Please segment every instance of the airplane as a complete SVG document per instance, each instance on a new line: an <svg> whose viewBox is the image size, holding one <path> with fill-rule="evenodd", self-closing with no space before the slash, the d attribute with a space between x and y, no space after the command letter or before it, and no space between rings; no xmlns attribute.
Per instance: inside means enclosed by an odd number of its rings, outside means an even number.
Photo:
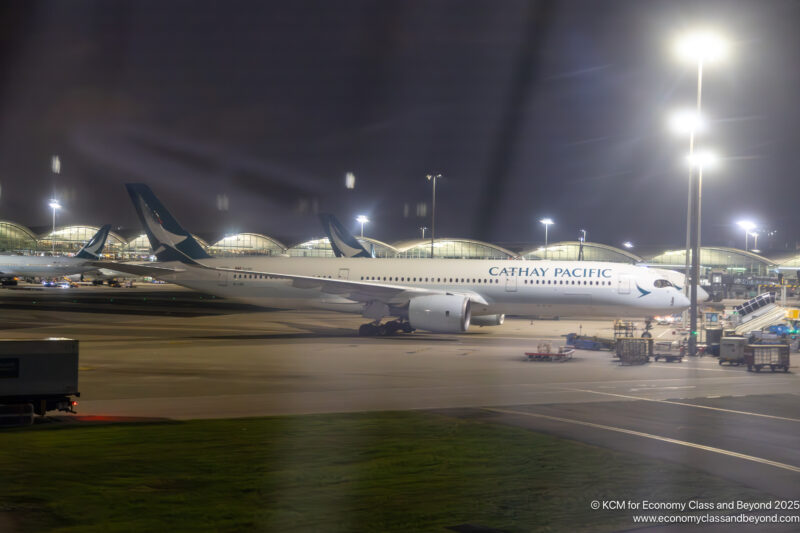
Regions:
<svg viewBox="0 0 800 533"><path fill-rule="evenodd" d="M359 335L366 336L423 330L438 333L464 333L472 325L500 325L505 315L590 316L653 316L680 312L689 305L688 299L664 277L646 268L620 263L577 261L537 261L429 259L393 259L264 257L211 257L168 211L145 184L126 184L127 189L159 263L143 265L95 261L94 266L153 277L206 293L264 307L295 309L318 309L357 313L371 320L359 328Z"/></svg>
<svg viewBox="0 0 800 533"><path fill-rule="evenodd" d="M374 258L374 250L371 252L366 250L362 244L350 233L344 227L334 215L325 213L321 213L319 217L328 238L333 251L337 258L346 257L355 257Z"/></svg>
<svg viewBox="0 0 800 533"><path fill-rule="evenodd" d="M93 271L98 269L89 262L98 260L105 245L111 226L107 224L101 227L98 231L80 250L74 257L62 256L33 256L11 255L0 255L0 278L6 283L15 277L37 278L54 278Z"/></svg>
<svg viewBox="0 0 800 533"><path fill-rule="evenodd" d="M336 257L374 257L374 253L368 252L352 233L348 232L333 214L320 214L319 217ZM669 281L679 290L683 290L686 284L686 277L683 273L673 270L646 265L651 271L664 277ZM702 287L698 286L698 301L703 302L709 300L709 295Z"/></svg>

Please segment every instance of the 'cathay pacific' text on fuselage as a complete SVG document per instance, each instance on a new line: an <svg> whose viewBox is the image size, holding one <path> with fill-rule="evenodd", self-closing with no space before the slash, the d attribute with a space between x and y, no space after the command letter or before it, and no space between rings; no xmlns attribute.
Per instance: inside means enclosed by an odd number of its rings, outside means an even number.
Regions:
<svg viewBox="0 0 800 533"><path fill-rule="evenodd" d="M489 275L494 276L538 277L540 278L550 276L557 278L612 278L611 269L607 268L583 268L579 267L571 268L555 267L551 269L550 267L500 267L496 266L489 269Z"/></svg>

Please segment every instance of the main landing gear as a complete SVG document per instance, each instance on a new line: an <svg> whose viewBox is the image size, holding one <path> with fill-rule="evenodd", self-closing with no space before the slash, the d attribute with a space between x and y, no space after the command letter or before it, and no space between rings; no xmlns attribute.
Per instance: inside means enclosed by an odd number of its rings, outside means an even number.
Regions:
<svg viewBox="0 0 800 533"><path fill-rule="evenodd" d="M377 322L367 323L360 326L358 332L359 336L387 336L392 335L399 331L406 333L412 333L414 330L410 323L398 320L394 320L383 324Z"/></svg>

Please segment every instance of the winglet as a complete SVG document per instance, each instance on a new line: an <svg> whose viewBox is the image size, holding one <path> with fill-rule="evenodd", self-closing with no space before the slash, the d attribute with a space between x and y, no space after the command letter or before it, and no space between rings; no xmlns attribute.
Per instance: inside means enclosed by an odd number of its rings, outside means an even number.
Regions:
<svg viewBox="0 0 800 533"><path fill-rule="evenodd" d="M147 184L136 184L126 184L126 188L130 196L137 214L145 230L155 255L159 261L179 261L189 263L195 260L211 257L194 238L190 233L183 229L166 208L156 197Z"/></svg>
<svg viewBox="0 0 800 533"><path fill-rule="evenodd" d="M111 226L109 223L100 228L96 234L82 247L76 255L77 258L98 260L105 245Z"/></svg>
<svg viewBox="0 0 800 533"><path fill-rule="evenodd" d="M330 214L319 214L320 220L327 235L334 253L338 257L374 257L374 253L372 254L351 234L346 230L334 215Z"/></svg>

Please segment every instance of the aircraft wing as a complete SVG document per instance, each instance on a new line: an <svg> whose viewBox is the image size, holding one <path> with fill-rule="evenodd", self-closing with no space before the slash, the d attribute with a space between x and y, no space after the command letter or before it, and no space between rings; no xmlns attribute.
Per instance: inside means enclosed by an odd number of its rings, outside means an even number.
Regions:
<svg viewBox="0 0 800 533"><path fill-rule="evenodd" d="M149 276L157 278L161 276L178 273L187 271L185 269L168 268L161 266L144 265L140 264L122 263L103 261L88 261L86 264L99 268L107 269L139 276Z"/></svg>
<svg viewBox="0 0 800 533"><path fill-rule="evenodd" d="M487 301L481 296L471 291L448 291L373 282L356 281L268 272L211 267L195 262L200 267L216 271L227 272L233 274L249 274L291 280L294 287L301 288L317 288L321 291L330 294L336 294L355 301L364 302L378 301L394 305L404 305L411 299L418 296L429 295L463 294L476 304L488 305Z"/></svg>

